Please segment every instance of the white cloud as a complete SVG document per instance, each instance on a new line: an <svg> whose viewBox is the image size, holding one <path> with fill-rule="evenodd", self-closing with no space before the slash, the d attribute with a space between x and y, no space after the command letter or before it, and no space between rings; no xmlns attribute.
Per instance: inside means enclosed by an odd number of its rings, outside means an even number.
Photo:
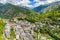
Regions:
<svg viewBox="0 0 60 40"><path fill-rule="evenodd" d="M60 1L60 0L43 0L45 1L41 0L34 0L35 3L33 5L29 3L32 3L28 0L0 0L0 3L6 3L7 2L15 5L26 6L30 8L33 8L41 5L48 4L53 2Z"/></svg>
<svg viewBox="0 0 60 40"><path fill-rule="evenodd" d="M1 3L5 4L7 1L8 0L0 0L0 4Z"/></svg>

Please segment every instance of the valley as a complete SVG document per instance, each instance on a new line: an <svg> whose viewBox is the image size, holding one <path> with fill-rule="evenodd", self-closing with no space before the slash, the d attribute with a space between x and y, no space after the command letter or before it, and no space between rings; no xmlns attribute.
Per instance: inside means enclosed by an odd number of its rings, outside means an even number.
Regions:
<svg viewBox="0 0 60 40"><path fill-rule="evenodd" d="M42 10L42 13L38 13L34 11L26 9L26 8L21 7L10 4L9 3L4 5L2 4L0 4L0 33L1 37L0 35L0 40L60 40L60 5L59 7L60 2L56 2L58 3L51 5L46 8ZM56 5L57 5L57 6L56 7Z"/></svg>

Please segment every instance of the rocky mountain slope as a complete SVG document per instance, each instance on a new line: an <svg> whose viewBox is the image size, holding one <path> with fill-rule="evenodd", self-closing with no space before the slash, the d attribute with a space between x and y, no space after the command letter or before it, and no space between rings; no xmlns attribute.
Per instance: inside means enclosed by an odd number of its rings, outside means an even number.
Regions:
<svg viewBox="0 0 60 40"><path fill-rule="evenodd" d="M33 12L29 10L21 7L15 6L13 5L8 3L8 4L3 5L1 6L0 4L0 17L4 16L7 17L7 16L12 17L13 14L13 18L15 15L16 17L18 13L19 16L20 12L22 14L26 14L31 12Z"/></svg>
<svg viewBox="0 0 60 40"><path fill-rule="evenodd" d="M29 21L34 20L32 21L39 20L35 18L39 16L36 15L40 15L39 14L31 10L28 10L28 9L17 6L13 5L8 3L8 4L3 5L2 3L0 6L0 17L2 18L6 18L11 19L15 17L20 17L24 19L31 20ZM33 17L33 15L34 15L34 16ZM32 17L32 18L31 19L31 17Z"/></svg>

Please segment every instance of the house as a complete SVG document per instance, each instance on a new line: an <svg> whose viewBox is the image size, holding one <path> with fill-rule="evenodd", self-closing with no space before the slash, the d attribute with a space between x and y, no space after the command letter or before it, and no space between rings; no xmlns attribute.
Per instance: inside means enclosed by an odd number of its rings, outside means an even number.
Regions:
<svg viewBox="0 0 60 40"><path fill-rule="evenodd" d="M46 37L41 36L41 39L39 40L46 40Z"/></svg>
<svg viewBox="0 0 60 40"><path fill-rule="evenodd" d="M4 29L4 33L5 33L7 37L10 37L11 29L11 25L10 24L6 24Z"/></svg>
<svg viewBox="0 0 60 40"><path fill-rule="evenodd" d="M9 21L9 19L2 19L4 23L8 23Z"/></svg>

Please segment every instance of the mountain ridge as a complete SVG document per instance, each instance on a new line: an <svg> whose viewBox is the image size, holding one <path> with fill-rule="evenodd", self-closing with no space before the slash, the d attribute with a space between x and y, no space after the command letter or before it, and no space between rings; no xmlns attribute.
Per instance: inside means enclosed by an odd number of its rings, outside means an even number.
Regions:
<svg viewBox="0 0 60 40"><path fill-rule="evenodd" d="M46 8L45 8L40 11L38 11L44 13L49 12L53 10L58 10L59 9L60 11L59 7L60 9L60 1L58 2L56 2L52 4Z"/></svg>
<svg viewBox="0 0 60 40"><path fill-rule="evenodd" d="M28 21L33 21L33 22L40 19L38 18L39 16L37 15L41 15L40 14L31 10L29 10L25 8L17 6L10 4L6 4L2 6L0 6L0 17L2 18L13 19L15 17L19 17L23 19L30 20ZM36 17L37 17L37 18L36 19Z"/></svg>
<svg viewBox="0 0 60 40"><path fill-rule="evenodd" d="M47 12L47 10L50 10L53 9L53 10L57 8L58 4L60 4L60 1L52 3L48 5L41 5L31 10L33 10L39 13L44 13L45 10ZM50 9L47 8L50 8ZM56 6L57 5L57 6ZM54 7L53 7L54 6ZM55 7L56 6L56 7Z"/></svg>

